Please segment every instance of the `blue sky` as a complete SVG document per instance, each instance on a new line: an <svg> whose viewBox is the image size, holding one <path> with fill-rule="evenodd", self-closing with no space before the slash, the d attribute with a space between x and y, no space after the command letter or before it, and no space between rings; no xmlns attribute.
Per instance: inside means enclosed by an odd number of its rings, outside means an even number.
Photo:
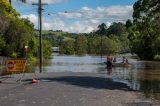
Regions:
<svg viewBox="0 0 160 106"><path fill-rule="evenodd" d="M44 11L43 12L43 29L46 30L61 30L69 32L79 33L84 32L88 33L96 29L99 24L104 23L109 26L110 25L114 22L124 22L128 19L132 19L132 15L133 11L132 7L134 3L137 0L43 0L41 1L49 4L47 6L43 6ZM37 0L28 0L26 4L21 3L16 0L13 3L14 8L21 13L21 17L26 18L27 18L33 22L35 26L36 29L38 24L37 10L37 6L33 6L32 3L36 3L39 1ZM64 11L68 11L65 14Z"/></svg>

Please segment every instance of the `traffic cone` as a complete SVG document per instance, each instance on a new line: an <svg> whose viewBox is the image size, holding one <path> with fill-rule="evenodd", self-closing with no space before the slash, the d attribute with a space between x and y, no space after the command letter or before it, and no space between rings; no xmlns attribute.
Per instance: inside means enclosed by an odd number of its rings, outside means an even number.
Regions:
<svg viewBox="0 0 160 106"><path fill-rule="evenodd" d="M34 79L33 78L31 82L34 83L38 83L38 80Z"/></svg>

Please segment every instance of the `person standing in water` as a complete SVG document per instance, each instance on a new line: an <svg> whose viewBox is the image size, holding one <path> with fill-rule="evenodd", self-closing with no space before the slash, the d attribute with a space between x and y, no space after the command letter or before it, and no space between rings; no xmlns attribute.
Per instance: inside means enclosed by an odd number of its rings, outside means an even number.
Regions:
<svg viewBox="0 0 160 106"><path fill-rule="evenodd" d="M111 67L112 65L112 58L109 54L107 57L107 67Z"/></svg>
<svg viewBox="0 0 160 106"><path fill-rule="evenodd" d="M122 62L123 63L125 63L125 57L123 55Z"/></svg>
<svg viewBox="0 0 160 106"><path fill-rule="evenodd" d="M113 57L113 62L116 63L117 61L116 56L114 59Z"/></svg>
<svg viewBox="0 0 160 106"><path fill-rule="evenodd" d="M127 59L123 56L122 64L123 63L129 64L128 63L128 59Z"/></svg>

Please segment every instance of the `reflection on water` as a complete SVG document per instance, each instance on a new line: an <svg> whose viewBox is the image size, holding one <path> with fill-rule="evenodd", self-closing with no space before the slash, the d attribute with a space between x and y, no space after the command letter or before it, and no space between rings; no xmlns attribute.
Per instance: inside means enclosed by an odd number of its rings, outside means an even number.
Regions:
<svg viewBox="0 0 160 106"><path fill-rule="evenodd" d="M80 56L82 57L74 56L53 56L55 57L51 60L50 61L48 65L44 67L44 69L43 70L47 72L98 72L96 71L100 69L99 68L105 69L104 68L105 66L99 64L103 63L101 62L106 60L102 59L101 61L101 58L94 56L96 57L88 56Z"/></svg>
<svg viewBox="0 0 160 106"><path fill-rule="evenodd" d="M137 90L143 93L145 97L155 99L160 101L160 65L159 67L160 63L158 62L147 62L141 61L141 62L134 60L129 59L132 61L130 61L131 67L120 67L112 68L112 70L113 71L108 73L110 73L109 75L113 80L121 82L128 84L132 89ZM111 70L106 69L107 71L111 71Z"/></svg>
<svg viewBox="0 0 160 106"><path fill-rule="evenodd" d="M103 62L107 59L103 58L101 59L100 57L96 56L84 56L80 57L76 56L54 56L49 62L45 67L44 65L43 71L50 72L83 72L100 73L102 76L113 79L115 81L121 82L125 83L133 89L136 90L143 92L144 95L149 98L153 98L159 100L160 102L160 63L158 62L150 62L138 61L134 59L129 59L129 63L132 65L129 67L115 67L111 69L107 69L104 63L103 65ZM36 68L37 70L38 72L38 68Z"/></svg>

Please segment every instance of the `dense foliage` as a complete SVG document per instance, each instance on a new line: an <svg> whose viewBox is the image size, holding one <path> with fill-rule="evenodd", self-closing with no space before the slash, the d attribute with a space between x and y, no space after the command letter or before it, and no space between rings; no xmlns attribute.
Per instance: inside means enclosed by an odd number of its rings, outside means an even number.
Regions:
<svg viewBox="0 0 160 106"><path fill-rule="evenodd" d="M98 28L95 32L87 33L76 34L68 33L60 31L45 31L43 32L43 36L44 38L52 43L52 46L55 46L60 47L60 53L63 54L72 54L83 55L88 54L101 55L114 54L117 52L129 51L129 42L127 29L125 24L121 23L113 23L108 29L107 26L103 23L99 25Z"/></svg>
<svg viewBox="0 0 160 106"><path fill-rule="evenodd" d="M37 56L38 50L38 40L35 36L34 26L31 22L26 19L24 19L20 18L20 14L14 9L12 7L6 0L0 0L0 37L0 47L1 55L17 58L24 58L26 54L24 50L25 45L26 46L30 46L28 48L28 57L33 57ZM44 48L43 49L45 50L44 53L43 52L45 58L50 56L51 52L50 51L50 47L52 46L49 46L48 41L43 41Z"/></svg>
<svg viewBox="0 0 160 106"><path fill-rule="evenodd" d="M154 59L155 56L160 54L160 23L159 25L160 21L160 1L158 0L138 0L134 5L134 11L133 16L134 22L133 20L133 25L129 27L130 33L129 37L131 41L131 47L132 51L136 53L141 59L145 59L149 60Z"/></svg>

